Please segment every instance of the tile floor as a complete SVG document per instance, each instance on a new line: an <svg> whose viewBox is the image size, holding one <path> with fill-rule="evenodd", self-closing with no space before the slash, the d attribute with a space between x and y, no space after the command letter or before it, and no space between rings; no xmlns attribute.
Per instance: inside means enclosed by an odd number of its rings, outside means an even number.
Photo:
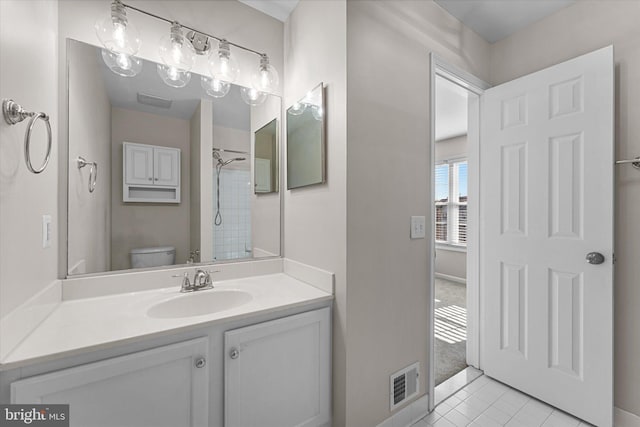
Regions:
<svg viewBox="0 0 640 427"><path fill-rule="evenodd" d="M412 427L460 427L464 426L481 427L498 427L502 426L513 427L586 427L590 425L563 412L492 379L482 376L445 400L431 413L416 423Z"/></svg>

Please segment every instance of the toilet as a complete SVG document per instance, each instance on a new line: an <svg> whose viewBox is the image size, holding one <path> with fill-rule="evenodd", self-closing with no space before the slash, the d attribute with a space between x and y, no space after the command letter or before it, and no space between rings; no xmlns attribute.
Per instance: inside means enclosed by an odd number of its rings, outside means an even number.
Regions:
<svg viewBox="0 0 640 427"><path fill-rule="evenodd" d="M171 265L175 264L175 247L169 246L163 246L161 247L157 247L137 248L131 249L130 254L131 268L141 268L158 266Z"/></svg>

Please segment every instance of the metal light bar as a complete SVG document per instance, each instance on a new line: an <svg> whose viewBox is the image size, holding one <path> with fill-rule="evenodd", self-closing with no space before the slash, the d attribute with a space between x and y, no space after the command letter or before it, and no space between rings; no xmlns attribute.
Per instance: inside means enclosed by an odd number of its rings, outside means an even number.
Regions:
<svg viewBox="0 0 640 427"><path fill-rule="evenodd" d="M122 4L124 7L157 19L171 24L175 22L175 20L170 20L161 16L152 13L130 5L123 3ZM181 23L180 25L181 27L195 32L201 34L221 42L224 38L217 37L188 26ZM227 40L228 44L241 49L250 52L264 58L265 54L238 44L232 42Z"/></svg>

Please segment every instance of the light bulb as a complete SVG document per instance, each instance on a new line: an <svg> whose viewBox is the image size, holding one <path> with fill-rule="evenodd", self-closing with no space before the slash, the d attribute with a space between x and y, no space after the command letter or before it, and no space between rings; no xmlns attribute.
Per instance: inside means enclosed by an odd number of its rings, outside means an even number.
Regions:
<svg viewBox="0 0 640 427"><path fill-rule="evenodd" d="M303 114L306 109L306 103L296 102L288 109L288 114L296 116L301 115Z"/></svg>
<svg viewBox="0 0 640 427"><path fill-rule="evenodd" d="M323 110L322 106L315 105L311 107L311 111L314 118L318 121L322 121L324 113Z"/></svg>
<svg viewBox="0 0 640 427"><path fill-rule="evenodd" d="M163 64L170 68L174 68L179 72L186 72L190 71L195 63L197 53L189 40L183 36L180 25L175 21L171 28L171 34L160 40L159 54Z"/></svg>
<svg viewBox="0 0 640 427"><path fill-rule="evenodd" d="M263 92L259 91L254 88L250 88L242 87L241 90L241 97L248 105L252 106L256 106L262 104L266 100L267 94Z"/></svg>
<svg viewBox="0 0 640 427"><path fill-rule="evenodd" d="M221 98L225 96L229 92L231 84L227 82L203 76L201 76L201 84L206 93L210 96L217 98Z"/></svg>
<svg viewBox="0 0 640 427"><path fill-rule="evenodd" d="M230 53L230 49L229 42L224 39L219 42L218 49L214 51L210 54L208 63L211 76L215 79L227 82L234 82L238 76L239 68L237 63Z"/></svg>
<svg viewBox="0 0 640 427"><path fill-rule="evenodd" d="M118 0L114 0L111 5L111 12L109 16L99 21L95 24L96 35L104 47L111 52L129 55L134 55L138 53L141 43L140 34L134 25L128 22L124 5Z"/></svg>
<svg viewBox="0 0 640 427"><path fill-rule="evenodd" d="M142 60L136 57L122 53L115 53L103 48L101 52L103 60L110 70L119 75L125 77L133 77L140 73L142 69Z"/></svg>
<svg viewBox="0 0 640 427"><path fill-rule="evenodd" d="M272 66L271 66L267 55L263 54L260 61L260 65L256 71L252 75L252 86L257 90L263 92L273 92L278 88L279 82L279 78L277 70Z"/></svg>
<svg viewBox="0 0 640 427"><path fill-rule="evenodd" d="M175 67L168 66L161 64L157 64L157 71L162 80L168 85L177 88L185 87L189 82L192 74L188 71L181 70Z"/></svg>

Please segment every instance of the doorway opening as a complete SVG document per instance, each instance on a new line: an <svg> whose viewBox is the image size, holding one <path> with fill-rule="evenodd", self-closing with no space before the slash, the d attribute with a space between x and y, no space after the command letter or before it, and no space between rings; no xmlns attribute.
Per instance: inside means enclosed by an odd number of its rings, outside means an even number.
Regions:
<svg viewBox="0 0 640 427"><path fill-rule="evenodd" d="M488 85L471 75L443 61L432 54L431 88L432 136L431 140L432 178L431 199L434 204L431 213L434 226L432 246L431 283L431 296L430 366L429 395L431 408L481 375L479 360L479 227L479 147L480 95Z"/></svg>

